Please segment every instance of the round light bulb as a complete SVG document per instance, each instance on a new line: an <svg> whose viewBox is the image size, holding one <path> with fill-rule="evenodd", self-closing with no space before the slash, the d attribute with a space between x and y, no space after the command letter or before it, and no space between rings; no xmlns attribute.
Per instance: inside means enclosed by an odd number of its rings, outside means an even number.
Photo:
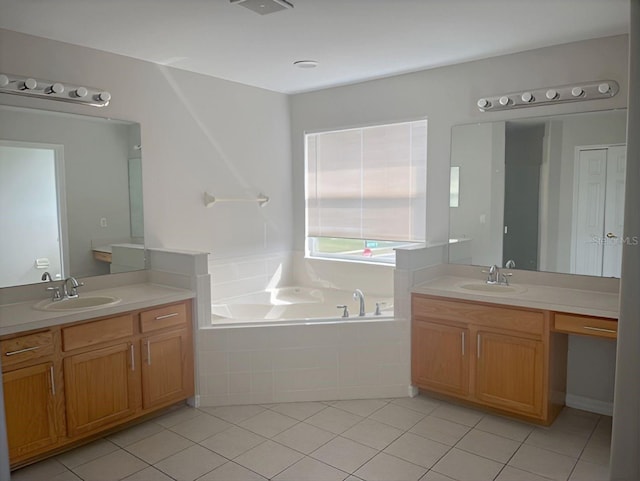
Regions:
<svg viewBox="0 0 640 481"><path fill-rule="evenodd" d="M88 93L87 89L83 87L79 87L74 92L77 97L82 98L87 96L88 94Z"/></svg>
<svg viewBox="0 0 640 481"><path fill-rule="evenodd" d="M548 89L550 90L547 90L545 95L547 99L552 100L557 98L558 97L558 93L557 91L553 89Z"/></svg>
<svg viewBox="0 0 640 481"><path fill-rule="evenodd" d="M510 100L508 96L501 96L499 100L500 105L505 106L507 106L510 102Z"/></svg>
<svg viewBox="0 0 640 481"><path fill-rule="evenodd" d="M601 94L605 94L611 91L609 83L605 83L607 82L599 84L598 89L598 90Z"/></svg>
<svg viewBox="0 0 640 481"><path fill-rule="evenodd" d="M55 94L60 94L64 92L64 88L63 84L59 83L54 83L45 91L50 94L52 93Z"/></svg>
<svg viewBox="0 0 640 481"><path fill-rule="evenodd" d="M110 101L111 97L111 95L109 92L105 91L96 95L96 100L101 101L107 102Z"/></svg>
<svg viewBox="0 0 640 481"><path fill-rule="evenodd" d="M484 98L482 98L477 101L477 106L480 108L487 108L491 107L491 103L486 99Z"/></svg>
<svg viewBox="0 0 640 481"><path fill-rule="evenodd" d="M4 75L5 74L0 74L0 87L5 87L9 84L9 80L8 76Z"/></svg>
<svg viewBox="0 0 640 481"><path fill-rule="evenodd" d="M23 90L32 90L36 88L37 87L37 83L35 79L31 78L27 78L23 83Z"/></svg>
<svg viewBox="0 0 640 481"><path fill-rule="evenodd" d="M574 87L571 91L572 96L575 97L580 97L582 94L583 96L584 91L581 87Z"/></svg>
<svg viewBox="0 0 640 481"><path fill-rule="evenodd" d="M522 94L521 98L523 102L528 103L532 102L534 99L533 95L529 92L526 92Z"/></svg>

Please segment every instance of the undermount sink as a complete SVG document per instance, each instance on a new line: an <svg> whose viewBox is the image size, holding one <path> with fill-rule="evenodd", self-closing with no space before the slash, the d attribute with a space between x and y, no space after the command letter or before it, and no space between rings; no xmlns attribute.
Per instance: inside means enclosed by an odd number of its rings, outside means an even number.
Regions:
<svg viewBox="0 0 640 481"><path fill-rule="evenodd" d="M80 296L82 297L72 298L55 301L49 299L41 301L34 306L36 309L48 311L67 311L88 309L98 307L105 307L119 303L122 299L110 296Z"/></svg>
<svg viewBox="0 0 640 481"><path fill-rule="evenodd" d="M514 286L501 284L489 284L485 282L477 282L473 283L466 283L458 285L457 287L463 290L480 292L485 293L505 294L508 293L520 293L525 291L526 289L522 287L518 286Z"/></svg>

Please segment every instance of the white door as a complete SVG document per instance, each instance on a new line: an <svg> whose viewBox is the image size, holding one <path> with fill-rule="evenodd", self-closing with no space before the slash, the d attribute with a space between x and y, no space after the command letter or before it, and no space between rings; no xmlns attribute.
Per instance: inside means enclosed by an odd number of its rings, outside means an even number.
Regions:
<svg viewBox="0 0 640 481"><path fill-rule="evenodd" d="M626 148L622 146L605 146L601 148L582 148L577 150L576 179L574 188L575 196L572 260L572 272L577 274L620 277L621 261L621 246L624 198L624 185L626 158Z"/></svg>
<svg viewBox="0 0 640 481"><path fill-rule="evenodd" d="M0 204L2 208L2 215L0 219L0 250L3 254L0 272L0 287L27 284L40 282L44 271L49 272L54 279L59 278L63 275L56 165L56 149L52 147L33 147L29 144L4 141L0 141ZM25 222L24 219L37 219L37 222Z"/></svg>

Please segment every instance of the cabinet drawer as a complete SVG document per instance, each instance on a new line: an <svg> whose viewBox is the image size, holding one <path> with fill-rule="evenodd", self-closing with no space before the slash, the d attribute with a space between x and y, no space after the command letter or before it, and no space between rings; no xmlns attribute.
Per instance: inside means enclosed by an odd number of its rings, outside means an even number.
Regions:
<svg viewBox="0 0 640 481"><path fill-rule="evenodd" d="M181 303L150 310L142 312L140 315L140 330L144 333L177 326L183 326L187 325L187 311L185 303Z"/></svg>
<svg viewBox="0 0 640 481"><path fill-rule="evenodd" d="M615 339L617 338L617 321L613 320L570 314L564 314L556 313L554 316L554 331L577 334Z"/></svg>
<svg viewBox="0 0 640 481"><path fill-rule="evenodd" d="M540 312L492 306L430 298L417 295L412 295L412 315L419 317L431 319L439 319L465 323L538 335L542 335L544 331L544 314Z"/></svg>
<svg viewBox="0 0 640 481"><path fill-rule="evenodd" d="M53 353L53 339L51 331L46 331L35 333L1 341L0 342L2 357L2 366L5 367L26 361L54 354Z"/></svg>
<svg viewBox="0 0 640 481"><path fill-rule="evenodd" d="M63 351L67 351L102 343L122 338L133 336L133 319L132 315L125 315L77 325L62 329Z"/></svg>

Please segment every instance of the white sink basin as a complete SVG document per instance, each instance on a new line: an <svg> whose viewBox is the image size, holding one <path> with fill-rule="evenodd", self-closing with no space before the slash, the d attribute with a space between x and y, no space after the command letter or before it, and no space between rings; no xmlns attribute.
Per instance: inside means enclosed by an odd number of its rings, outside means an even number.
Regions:
<svg viewBox="0 0 640 481"><path fill-rule="evenodd" d="M81 296L76 298L53 301L49 299L41 301L34 306L36 309L50 311L68 311L88 309L99 307L105 307L119 303L122 299L110 296Z"/></svg>
<svg viewBox="0 0 640 481"><path fill-rule="evenodd" d="M488 284L485 282L475 282L471 283L466 283L458 285L457 287L462 290L480 292L484 294L488 293L491 294L498 294L521 293L525 291L526 289L520 286L515 286L499 284Z"/></svg>

